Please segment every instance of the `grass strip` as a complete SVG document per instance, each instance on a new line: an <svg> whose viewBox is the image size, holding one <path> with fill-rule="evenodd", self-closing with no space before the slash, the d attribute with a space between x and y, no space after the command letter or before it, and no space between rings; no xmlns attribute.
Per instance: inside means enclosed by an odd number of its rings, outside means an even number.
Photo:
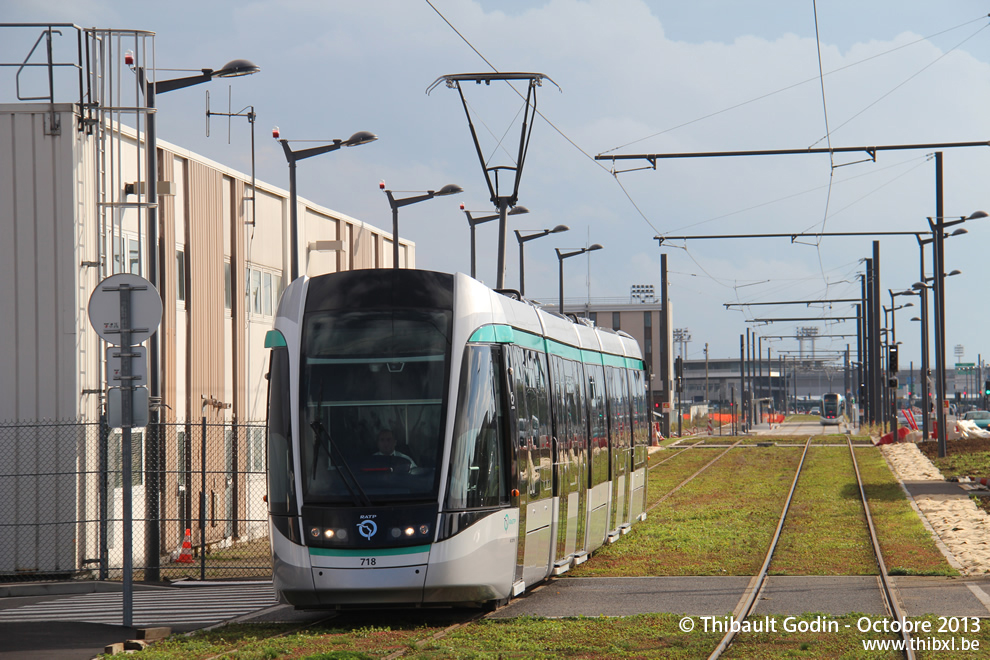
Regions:
<svg viewBox="0 0 990 660"><path fill-rule="evenodd" d="M645 521L634 526L621 542L602 548L588 561L566 575L577 577L623 577L681 575L751 575L756 573L762 563L801 452L771 448L735 448L674 495L652 510Z"/></svg>
<svg viewBox="0 0 990 660"><path fill-rule="evenodd" d="M390 613L387 625L379 625L383 614L343 615L328 625L313 627L278 637L279 626L240 624L165 640L135 654L136 658L160 660L204 660L215 656L252 660L263 658L298 658L311 660L372 659L398 654L407 659L462 658L582 658L592 660L619 658L706 658L722 638L713 622L725 624L726 618L683 617L679 614L647 614L624 617L595 617L486 619L446 631L442 617L435 611L414 614ZM894 651L866 650L865 644L900 639L896 633L883 632L881 617L856 614L838 616L810 613L795 617L759 616L748 618L751 632L740 633L723 658L901 658L904 654ZM990 645L990 627L974 619L966 619L969 631L939 632L946 624L939 616L909 618L916 627L928 624L928 631L913 634L921 658L975 658ZM686 633L680 626L685 618L695 627ZM963 639L971 650L961 650Z"/></svg>
<svg viewBox="0 0 990 660"><path fill-rule="evenodd" d="M770 575L877 575L878 569L872 550L849 450L845 447L814 447L809 450L770 568Z"/></svg>
<svg viewBox="0 0 990 660"><path fill-rule="evenodd" d="M957 571L950 566L936 545L931 533L926 529L907 499L902 488L892 473L878 448L857 448L856 456L880 544L888 571L892 575L958 575Z"/></svg>
<svg viewBox="0 0 990 660"><path fill-rule="evenodd" d="M647 509L707 463L717 456L719 451L711 449L694 448L685 450L676 455L672 455L673 451L653 453L650 458L657 457L662 461L665 453L671 459L661 464L656 464L651 460L655 466L649 471L647 487Z"/></svg>

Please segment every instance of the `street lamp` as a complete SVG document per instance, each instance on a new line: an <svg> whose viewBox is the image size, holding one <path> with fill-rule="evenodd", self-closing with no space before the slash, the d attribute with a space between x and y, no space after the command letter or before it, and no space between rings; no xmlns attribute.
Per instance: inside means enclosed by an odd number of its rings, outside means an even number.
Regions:
<svg viewBox="0 0 990 660"><path fill-rule="evenodd" d="M968 220L989 217L985 211L976 211L970 215L947 222L943 216L927 218L934 240L934 286L936 313L935 325L936 335L936 386L937 394L936 411L938 446L938 457L946 457L946 435L944 406L945 394L945 319L944 280L946 276L944 268L944 249L945 229Z"/></svg>
<svg viewBox="0 0 990 660"><path fill-rule="evenodd" d="M218 70L202 69L200 74L181 78L159 81L148 81L146 66L136 66L133 52L126 52L123 62L136 73L139 87L144 90L147 113L145 142L147 163L147 242L148 246L147 269L148 278L164 300L164 288L159 278L158 199L157 127L156 98L157 94L208 82L215 78L237 77L257 73L261 68L246 59L234 59ZM154 456L159 456L161 388L160 338L166 329L161 327L148 339L149 369L148 377L149 397L151 404L148 439L148 453ZM159 516L160 500L159 468L149 465L146 504L148 522L146 538L149 560L145 575L146 581L157 581L159 576L157 559L160 555ZM126 553L124 570L125 590L129 592L129 581L131 577L130 553ZM130 626L130 607L128 602L125 607L124 624ZM129 469L130 454L125 451L125 460Z"/></svg>
<svg viewBox="0 0 990 660"><path fill-rule="evenodd" d="M559 263L559 301L558 312L563 316L563 303L564 299L563 290L563 263L564 259L586 253L591 251L603 249L602 245L596 243L588 247L569 252L562 252L560 248L555 248Z"/></svg>
<svg viewBox="0 0 990 660"><path fill-rule="evenodd" d="M385 189L385 183L383 180L380 184L380 189L384 191L388 198L389 203L392 210L393 230L393 269L399 269L399 245L398 222L398 209L404 206L415 203L428 200L438 196L443 196L456 194L464 191L460 186L453 184L448 184L436 191L431 190L427 191L423 194L401 199L395 199L391 190Z"/></svg>
<svg viewBox="0 0 990 660"><path fill-rule="evenodd" d="M519 230L514 230L519 246L519 251L520 295L525 295L524 274L524 243L554 233L561 233L569 230L568 226L561 224L557 224L554 228L541 230L536 233L525 236L521 234Z"/></svg>
<svg viewBox="0 0 990 660"><path fill-rule="evenodd" d="M465 214L468 220L470 228L471 260L471 277L476 279L476 268L475 227L480 224L501 218L498 214L493 214L480 217L472 217L472 211L465 210L465 206L462 202L459 207ZM516 215L529 213L529 209L524 206L518 205L508 211L506 215Z"/></svg>
<svg viewBox="0 0 990 660"><path fill-rule="evenodd" d="M895 296L915 293L910 291L896 293L888 289L891 301L891 308L883 308L885 313L890 312L890 335L887 347L888 357L888 385L887 390L890 401L891 421L891 433L897 433L897 403L896 399L897 379L899 367L897 357L898 353L896 337L896 310L915 306L911 301L899 306L894 305Z"/></svg>
<svg viewBox="0 0 990 660"><path fill-rule="evenodd" d="M277 139L281 144L289 166L290 210L290 265L289 282L293 281L299 277L298 248L298 211L296 179L296 161L329 152L345 147L351 147L369 143L378 139L377 135L366 131L359 131L346 140L336 139L329 141L319 140L330 143L319 146L293 151L289 146L289 140L280 138L279 130L276 126L273 130L273 138Z"/></svg>

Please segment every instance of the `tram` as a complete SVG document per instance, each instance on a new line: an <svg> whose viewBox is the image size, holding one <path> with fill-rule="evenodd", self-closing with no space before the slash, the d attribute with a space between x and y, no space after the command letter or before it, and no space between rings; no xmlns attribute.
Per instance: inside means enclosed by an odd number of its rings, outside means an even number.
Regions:
<svg viewBox="0 0 990 660"><path fill-rule="evenodd" d="M629 335L549 313L509 292L500 293L465 275L405 269L373 269L296 279L282 294L273 330L269 331L268 501L274 584L281 600L302 609L372 606L499 605L534 584L583 562L598 548L617 539L644 517L649 436L646 373L639 345Z"/></svg>
<svg viewBox="0 0 990 660"><path fill-rule="evenodd" d="M827 393L822 396L821 412L819 421L821 425L839 425L846 421L845 399L841 394L835 393Z"/></svg>

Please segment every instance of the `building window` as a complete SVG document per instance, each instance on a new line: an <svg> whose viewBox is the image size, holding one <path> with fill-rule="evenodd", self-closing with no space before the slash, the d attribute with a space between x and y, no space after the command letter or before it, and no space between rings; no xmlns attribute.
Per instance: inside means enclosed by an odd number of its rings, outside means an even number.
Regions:
<svg viewBox="0 0 990 660"><path fill-rule="evenodd" d="M597 312L589 312L588 317L589 319L593 324L597 325Z"/></svg>
<svg viewBox="0 0 990 660"><path fill-rule="evenodd" d="M262 314L261 287L261 272L257 270L251 270L251 286L250 291L251 295L252 311L256 314Z"/></svg>
<svg viewBox="0 0 990 660"><path fill-rule="evenodd" d="M265 271L262 275L263 286L262 289L263 315L267 316L272 316L272 301L273 295L272 282L273 278L271 273Z"/></svg>
<svg viewBox="0 0 990 660"><path fill-rule="evenodd" d="M140 250L140 246L137 239L126 236L118 236L113 243L113 273L119 273L124 272L139 275L141 275Z"/></svg>
<svg viewBox="0 0 990 660"><path fill-rule="evenodd" d="M644 328L648 329L652 328L652 312L648 311L644 311Z"/></svg>
<svg viewBox="0 0 990 660"><path fill-rule="evenodd" d="M612 328L615 330L621 330L620 321L620 312L612 312Z"/></svg>
<svg viewBox="0 0 990 660"><path fill-rule="evenodd" d="M185 257L184 250L180 249L176 249L176 301L183 303L186 301L186 278Z"/></svg>
<svg viewBox="0 0 990 660"><path fill-rule="evenodd" d="M246 305L249 314L268 317L272 317L277 310L277 305L282 289L282 280L281 276L270 271L249 267L245 271L246 291L245 289Z"/></svg>
<svg viewBox="0 0 990 660"><path fill-rule="evenodd" d="M232 310L232 271L230 262L228 261L224 263L224 272L225 288L224 297L226 310Z"/></svg>

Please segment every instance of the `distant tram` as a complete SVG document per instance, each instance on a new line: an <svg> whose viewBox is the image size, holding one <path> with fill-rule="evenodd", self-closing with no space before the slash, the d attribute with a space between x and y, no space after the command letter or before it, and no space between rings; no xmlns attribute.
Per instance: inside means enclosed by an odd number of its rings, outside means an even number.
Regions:
<svg viewBox="0 0 990 660"><path fill-rule="evenodd" d="M836 393L827 393L822 396L822 403L820 417L820 424L824 426L827 425L840 425L846 421L846 405L844 397L840 394Z"/></svg>
<svg viewBox="0 0 990 660"><path fill-rule="evenodd" d="M302 609L360 606L498 605L548 577L582 562L597 548L622 536L635 521L645 518L649 432L646 372L639 344L627 334L569 319L490 288L465 275L406 269L370 269L299 278L285 290L265 346L272 348L269 378L268 496L274 584L281 600Z"/></svg>

